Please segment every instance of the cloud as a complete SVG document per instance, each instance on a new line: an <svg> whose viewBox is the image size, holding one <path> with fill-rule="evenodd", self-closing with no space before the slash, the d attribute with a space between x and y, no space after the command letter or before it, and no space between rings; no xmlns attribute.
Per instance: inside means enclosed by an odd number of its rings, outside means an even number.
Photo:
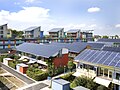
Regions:
<svg viewBox="0 0 120 90"><path fill-rule="evenodd" d="M88 12L92 13L95 12L99 12L101 9L97 7L92 7L88 9Z"/></svg>
<svg viewBox="0 0 120 90"><path fill-rule="evenodd" d="M31 3L35 1L37 0L27 0L24 2Z"/></svg>
<svg viewBox="0 0 120 90"><path fill-rule="evenodd" d="M39 7L23 7L23 10L21 10L17 12L11 12L3 10L0 11L0 17L3 19L10 21L14 21L27 22L38 22L43 21L49 18L49 11L51 10Z"/></svg>
<svg viewBox="0 0 120 90"><path fill-rule="evenodd" d="M4 10L1 10L0 13L0 24L8 23L10 29L11 28L19 30L22 30L30 26L34 26L38 25L43 27L43 31L44 30L44 26L47 27L44 25L48 25L54 22L54 20L50 19L50 15L49 13L50 9L48 9L40 7L23 7L23 9L16 12L12 12Z"/></svg>
<svg viewBox="0 0 120 90"><path fill-rule="evenodd" d="M116 28L120 28L120 24L116 24L115 26Z"/></svg>
<svg viewBox="0 0 120 90"><path fill-rule="evenodd" d="M42 3L42 1L40 0L25 0L25 3L28 3L26 4L31 3Z"/></svg>

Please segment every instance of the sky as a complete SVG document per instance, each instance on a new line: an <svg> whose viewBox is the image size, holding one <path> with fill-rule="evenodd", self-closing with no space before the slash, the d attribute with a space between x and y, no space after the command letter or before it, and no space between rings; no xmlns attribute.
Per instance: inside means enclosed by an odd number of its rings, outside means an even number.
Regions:
<svg viewBox="0 0 120 90"><path fill-rule="evenodd" d="M48 34L48 31L53 28L64 28L64 31L68 31L70 29L81 29L82 31L87 30L94 30L94 32L92 33L99 35L120 35L120 4L119 6L120 0L0 0L0 25L7 23L8 23L8 28L19 30L23 30L29 27L34 26L41 26L41 30L44 31L45 34Z"/></svg>

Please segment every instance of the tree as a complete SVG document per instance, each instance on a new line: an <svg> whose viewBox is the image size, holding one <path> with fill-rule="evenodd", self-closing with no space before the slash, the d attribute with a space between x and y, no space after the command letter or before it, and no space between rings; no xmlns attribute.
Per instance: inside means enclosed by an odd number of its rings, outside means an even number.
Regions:
<svg viewBox="0 0 120 90"><path fill-rule="evenodd" d="M70 71L71 71L74 66L74 64L72 60L68 61L68 67Z"/></svg>
<svg viewBox="0 0 120 90"><path fill-rule="evenodd" d="M105 35L106 36L101 37L107 39L109 38L109 37Z"/></svg>
<svg viewBox="0 0 120 90"><path fill-rule="evenodd" d="M72 83L70 85L71 89L72 88L79 86L82 86L90 89L91 90L96 90L96 89L98 85L94 82L93 81L91 78L86 77L82 76L83 77L78 77L74 79Z"/></svg>
<svg viewBox="0 0 120 90"><path fill-rule="evenodd" d="M15 37L13 38L18 37L20 38L23 37L23 33L25 33L23 31L19 31L11 29L7 29L10 30L12 33L12 37Z"/></svg>

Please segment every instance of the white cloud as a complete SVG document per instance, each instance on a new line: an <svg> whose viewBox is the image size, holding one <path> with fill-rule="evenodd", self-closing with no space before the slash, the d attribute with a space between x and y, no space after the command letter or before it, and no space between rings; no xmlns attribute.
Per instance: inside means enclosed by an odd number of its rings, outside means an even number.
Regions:
<svg viewBox="0 0 120 90"><path fill-rule="evenodd" d="M97 7L92 7L88 9L88 12L92 13L93 12L99 12L101 9Z"/></svg>
<svg viewBox="0 0 120 90"><path fill-rule="evenodd" d="M23 9L18 11L19 12L12 12L4 10L1 10L0 13L0 24L8 23L10 29L11 28L19 30L22 30L29 27L30 26L34 26L38 25L43 27L41 28L44 30L46 30L46 27L45 29L43 28L50 24L54 22L54 20L51 20L50 17L49 12L50 10L45 8L39 7L23 7Z"/></svg>
<svg viewBox="0 0 120 90"><path fill-rule="evenodd" d="M25 0L25 3L42 3L42 1L40 0Z"/></svg>
<svg viewBox="0 0 120 90"><path fill-rule="evenodd" d="M115 26L116 28L120 28L120 24L116 24Z"/></svg>
<svg viewBox="0 0 120 90"><path fill-rule="evenodd" d="M31 3L35 1L37 0L27 0L24 2Z"/></svg>
<svg viewBox="0 0 120 90"><path fill-rule="evenodd" d="M0 17L5 19L8 20L16 21L25 22L37 22L45 20L49 18L49 9L47 9L39 7L23 7L23 10L21 10L17 12L11 12L3 10L0 11Z"/></svg>

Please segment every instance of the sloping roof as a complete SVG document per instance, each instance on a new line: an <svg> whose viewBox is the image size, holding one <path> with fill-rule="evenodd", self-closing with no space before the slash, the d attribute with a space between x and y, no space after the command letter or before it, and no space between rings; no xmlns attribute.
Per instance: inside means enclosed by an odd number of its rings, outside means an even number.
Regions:
<svg viewBox="0 0 120 90"><path fill-rule="evenodd" d="M0 26L0 27L5 26L8 24L3 24L1 25Z"/></svg>
<svg viewBox="0 0 120 90"><path fill-rule="evenodd" d="M105 45L102 43L88 43L89 46L91 46L91 49L100 49L98 50L103 49L101 48Z"/></svg>
<svg viewBox="0 0 120 90"><path fill-rule="evenodd" d="M105 44L99 43L92 43L80 42L66 43L60 43L54 42L49 45L52 45L61 47L66 48L70 51L69 52L79 53L85 49L86 49L86 48L88 45L92 48L90 49L96 49L101 50L104 45Z"/></svg>
<svg viewBox="0 0 120 90"><path fill-rule="evenodd" d="M49 45L62 47L65 48L66 48L70 51L69 52L79 53L86 48L87 44L88 43L79 42L75 42L77 43L52 43Z"/></svg>
<svg viewBox="0 0 120 90"><path fill-rule="evenodd" d="M102 48L102 50L107 51L120 52L120 47L114 47L106 46Z"/></svg>
<svg viewBox="0 0 120 90"><path fill-rule="evenodd" d="M62 47L54 46L45 45L30 43L24 43L16 47L16 50L19 51L20 51L32 54L38 56L40 56L48 58L52 56L60 50L62 49Z"/></svg>
<svg viewBox="0 0 120 90"><path fill-rule="evenodd" d="M75 33L81 30L79 29L71 29L66 32L68 33Z"/></svg>
<svg viewBox="0 0 120 90"><path fill-rule="evenodd" d="M103 39L99 39L98 42L109 42L120 43L120 39L107 39L101 38Z"/></svg>
<svg viewBox="0 0 120 90"><path fill-rule="evenodd" d="M63 29L65 28L54 28L49 31L47 32L57 32L62 30Z"/></svg>
<svg viewBox="0 0 120 90"><path fill-rule="evenodd" d="M35 29L41 27L39 26L34 26L30 27L24 30L25 31L31 31Z"/></svg>
<svg viewBox="0 0 120 90"><path fill-rule="evenodd" d="M79 54L79 55L74 58L75 61L79 61L93 64L98 65L103 65L107 66L116 67L120 68L120 53L108 51L106 51L92 50L87 49L85 50Z"/></svg>

